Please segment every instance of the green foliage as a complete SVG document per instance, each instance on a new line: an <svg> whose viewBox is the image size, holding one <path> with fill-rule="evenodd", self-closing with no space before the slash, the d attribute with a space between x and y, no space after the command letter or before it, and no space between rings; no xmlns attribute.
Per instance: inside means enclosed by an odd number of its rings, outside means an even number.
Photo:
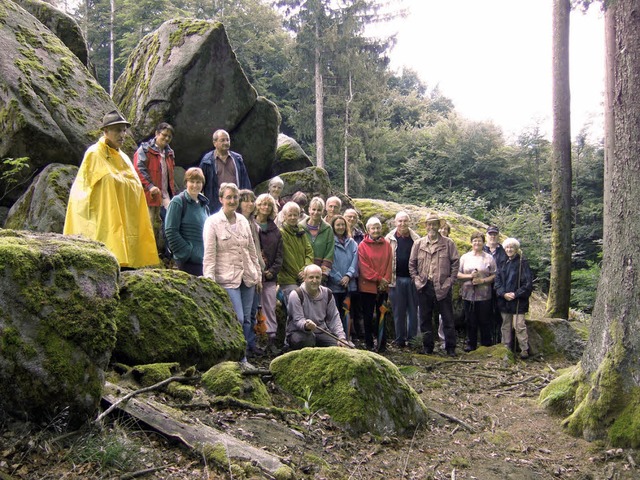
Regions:
<svg viewBox="0 0 640 480"><path fill-rule="evenodd" d="M9 193L18 187L27 183L31 178L33 174L30 163L30 157L20 157L18 158L3 158L0 167L0 182L2 185L2 189L0 192L0 200L4 199Z"/></svg>
<svg viewBox="0 0 640 480"><path fill-rule="evenodd" d="M601 268L599 262L587 261L587 268L573 270L571 276L571 307L577 309L590 313L592 312L595 302L598 282L600 275Z"/></svg>
<svg viewBox="0 0 640 480"><path fill-rule="evenodd" d="M141 453L141 444L127 433L126 429L117 425L105 431L92 431L80 438L75 448L69 449L68 459L77 464L87 465L102 477L111 477L113 473L131 471Z"/></svg>
<svg viewBox="0 0 640 480"><path fill-rule="evenodd" d="M491 224L497 225L503 234L517 238L520 242L524 257L528 260L534 276L534 285L545 292L548 288L549 280L551 228L549 220L550 202L549 194L539 194L534 197L531 203L525 203L518 206L501 206L491 212Z"/></svg>

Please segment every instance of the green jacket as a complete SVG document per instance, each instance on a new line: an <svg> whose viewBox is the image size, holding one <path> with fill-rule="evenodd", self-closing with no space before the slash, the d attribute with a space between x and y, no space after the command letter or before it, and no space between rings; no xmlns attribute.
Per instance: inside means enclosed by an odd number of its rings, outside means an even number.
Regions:
<svg viewBox="0 0 640 480"><path fill-rule="evenodd" d="M329 224L323 220L321 220L318 233L315 237L310 234L307 224L308 218L299 222L298 226L303 229L306 233L313 250L313 263L321 267L324 276L328 276L332 266L334 258L334 248L335 246L333 230Z"/></svg>
<svg viewBox="0 0 640 480"><path fill-rule="evenodd" d="M290 285L299 284L298 274L304 267L313 263L313 250L304 229L298 226L292 227L284 223L280 231L281 231L283 243L283 260L282 267L278 275L278 283L281 285Z"/></svg>

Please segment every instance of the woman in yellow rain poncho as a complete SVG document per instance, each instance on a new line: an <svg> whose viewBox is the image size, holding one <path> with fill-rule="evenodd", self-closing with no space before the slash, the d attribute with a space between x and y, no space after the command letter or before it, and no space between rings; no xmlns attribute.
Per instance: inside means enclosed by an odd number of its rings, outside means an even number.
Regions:
<svg viewBox="0 0 640 480"><path fill-rule="evenodd" d="M121 267L135 268L160 264L143 189L138 176L128 156L120 149L124 142L127 128L131 125L116 110L104 115L102 127L104 134L97 143L88 148L71 189L65 220L64 234L78 234L103 243L116 257Z"/></svg>

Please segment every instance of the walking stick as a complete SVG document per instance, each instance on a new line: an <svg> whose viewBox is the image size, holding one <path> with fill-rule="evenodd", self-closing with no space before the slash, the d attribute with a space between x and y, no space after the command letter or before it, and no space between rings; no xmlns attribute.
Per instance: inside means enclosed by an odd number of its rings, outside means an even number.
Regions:
<svg viewBox="0 0 640 480"><path fill-rule="evenodd" d="M351 300L350 296L347 296L343 302L343 308L346 326L347 327L347 331L345 333L347 340L350 341L350 335L352 324L350 323L352 323L350 315L350 304Z"/></svg>
<svg viewBox="0 0 640 480"><path fill-rule="evenodd" d="M347 347L352 349L355 348L351 343L338 337L331 332L317 325L316 324L316 329L321 332L327 335L346 346Z"/></svg>
<svg viewBox="0 0 640 480"><path fill-rule="evenodd" d="M518 314L519 308L519 299L517 299L516 304L516 311L515 315L512 320L511 324L512 330L512 351L515 356L517 350L516 346L517 340L515 326L515 322ZM521 276L522 258L522 254L520 254L519 265L518 278L516 286L516 292L520 286Z"/></svg>

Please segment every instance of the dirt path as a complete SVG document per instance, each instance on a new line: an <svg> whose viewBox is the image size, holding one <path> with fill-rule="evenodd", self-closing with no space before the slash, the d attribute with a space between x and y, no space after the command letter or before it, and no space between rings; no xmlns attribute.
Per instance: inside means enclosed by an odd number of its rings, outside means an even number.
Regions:
<svg viewBox="0 0 640 480"><path fill-rule="evenodd" d="M367 434L352 439L320 412L307 416L279 416L232 408L193 408L188 411L193 419L223 430L258 447L263 448L294 464L299 478L330 479L495 479L499 480L558 479L638 479L640 474L636 464L640 459L639 451L609 449L600 442L591 443L566 435L560 425L560 418L550 416L537 405L538 394L554 375L554 370L570 366L566 361L537 358L522 362L510 363L490 355L462 355L453 360L438 355L427 356L392 349L385 355L397 365L429 408L444 415L432 414L431 420L408 437L375 438ZM92 436L89 432L73 440L52 441L53 434L34 436L7 423L0 424L0 479L91 478L124 478L121 473L159 468L137 478L156 479L202 479L243 478L239 473L211 468L183 448L121 419L110 427L115 437L132 441L127 448L135 454L125 466L105 465L97 459L81 460L75 455ZM273 385L268 385L277 406L300 408L296 400L284 395ZM244 478L267 478L257 472L244 474ZM269 365L266 359L255 363L263 368ZM155 400L172 402L158 393Z"/></svg>

